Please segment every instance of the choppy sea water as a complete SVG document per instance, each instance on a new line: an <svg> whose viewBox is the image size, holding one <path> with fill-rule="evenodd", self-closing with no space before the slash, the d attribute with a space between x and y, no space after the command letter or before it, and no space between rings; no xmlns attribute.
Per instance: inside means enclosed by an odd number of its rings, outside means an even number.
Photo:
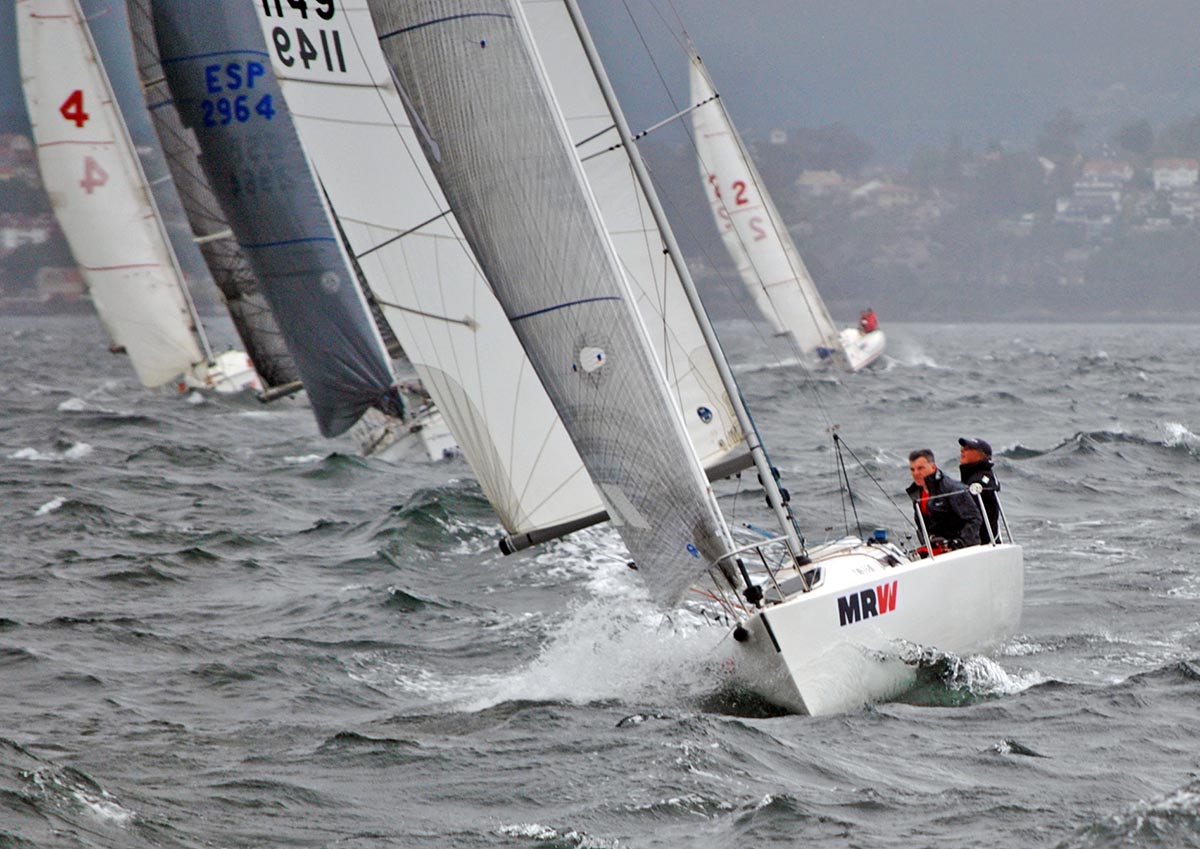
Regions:
<svg viewBox="0 0 1200 849"><path fill-rule="evenodd" d="M350 441L323 441L304 406L142 390L124 361L110 357L93 318L0 319L4 380L0 382L0 847L499 847L968 846L1033 847L1200 846L1200 377L1200 328L1180 326L891 326L887 361L858 377L804 379L745 322L719 327L775 464L781 469L810 541L841 533L845 520L827 428L833 425L882 488L854 476L860 520L902 534L908 450L930 446L953 472L959 435L983 436L995 445L1006 510L1026 556L1026 602L1019 634L994 657L953 658L922 671L918 685L900 700L832 717L781 716L725 688L715 660L726 632L687 612L655 612L611 531L597 530L507 559L494 546L499 527L462 461L402 467L355 457ZM762 521L761 498L747 482L723 486L723 503L735 521Z"/></svg>

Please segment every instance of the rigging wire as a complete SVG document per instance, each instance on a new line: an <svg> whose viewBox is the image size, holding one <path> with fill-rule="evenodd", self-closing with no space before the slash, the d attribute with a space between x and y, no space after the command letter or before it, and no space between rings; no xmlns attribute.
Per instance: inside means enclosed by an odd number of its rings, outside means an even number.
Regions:
<svg viewBox="0 0 1200 849"><path fill-rule="evenodd" d="M833 440L837 449L836 456L845 485L845 492L848 499L855 518L855 522L858 535L861 538L863 534L862 529L862 525L858 514L857 507L846 468L843 454L841 449L842 443L836 430L833 434Z"/></svg>

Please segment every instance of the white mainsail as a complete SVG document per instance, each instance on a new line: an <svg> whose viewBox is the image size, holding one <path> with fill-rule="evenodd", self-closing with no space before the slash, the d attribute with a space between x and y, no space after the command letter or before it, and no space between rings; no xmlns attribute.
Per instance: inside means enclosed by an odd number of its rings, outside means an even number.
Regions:
<svg viewBox="0 0 1200 849"><path fill-rule="evenodd" d="M376 27L405 101L420 127L423 147L477 259L570 434L621 535L660 601L674 604L697 575L726 555L732 544L637 309L566 128L532 48L519 6L499 0L426 0L422 2L371 2Z"/></svg>
<svg viewBox="0 0 1200 849"><path fill-rule="evenodd" d="M691 102L698 105L692 113L695 141L701 173L717 227L747 289L777 335L790 335L803 354L816 360L822 348L826 356L840 349L838 332L756 169L698 57L693 55L690 68Z"/></svg>
<svg viewBox="0 0 1200 849"><path fill-rule="evenodd" d="M538 531L561 532L603 511L603 505L540 382L471 253L425 159L381 52L366 8L344 5L320 20L269 2L260 9L260 19L300 135L360 264L409 357L445 418L507 531L518 536ZM669 328L659 356L680 405L692 412L692 434L710 468L728 460L740 445L740 436L706 349L677 289L668 292L658 232L642 223L650 218L639 203L625 162L607 194L618 207L604 219L622 250L622 264L642 286L638 306L670 303L684 332ZM302 61L298 48L301 44L330 45L330 60ZM564 76L591 74L580 53L579 64L564 69ZM597 162L597 168L623 157L620 152ZM347 144L355 144L355 155L346 156ZM579 137L593 128L581 127Z"/></svg>
<svg viewBox="0 0 1200 849"><path fill-rule="evenodd" d="M94 306L114 344L125 349L141 382L147 386L163 385L208 359L181 272L81 12L75 0L24 0L17 4L17 32L22 79L42 177L56 215L87 284Z"/></svg>

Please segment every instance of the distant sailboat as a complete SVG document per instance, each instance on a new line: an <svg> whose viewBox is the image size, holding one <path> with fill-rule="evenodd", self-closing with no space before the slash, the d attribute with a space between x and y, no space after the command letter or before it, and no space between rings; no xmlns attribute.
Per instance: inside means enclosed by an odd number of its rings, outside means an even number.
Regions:
<svg viewBox="0 0 1200 849"><path fill-rule="evenodd" d="M702 177L718 231L748 291L776 334L788 336L810 362L833 357L852 372L865 367L882 355L886 342L883 331L871 328L850 327L838 332L816 287L751 158L698 56L691 54L690 81L694 138Z"/></svg>
<svg viewBox="0 0 1200 849"><path fill-rule="evenodd" d="M955 651L978 651L1011 633L1019 616L1023 589L1021 549L1011 543L971 548L916 561L886 542L852 539L807 551L690 278L598 59L575 0L565 4L648 203L740 424L780 528L785 561L755 584L741 558L767 544L736 545L711 489L665 375L578 156L519 4L512 0L372 0L369 4L382 44L435 174L473 252L562 419L616 527L656 600L665 606L676 606L689 586L711 573L727 615L735 620L733 666L745 685L790 709L825 714L896 694L913 679L898 650L908 642ZM836 621L840 607L861 615ZM728 597L736 587L746 601Z"/></svg>
<svg viewBox="0 0 1200 849"><path fill-rule="evenodd" d="M231 351L215 356L211 349L122 116L116 108L112 90L78 3L73 0L22 0L17 5L17 32L22 79L43 180L57 217L86 282L95 308L116 349L125 350L142 384L156 387L176 380L183 386L231 392L258 388L258 379L244 353Z"/></svg>
<svg viewBox="0 0 1200 849"><path fill-rule="evenodd" d="M249 3L207 7L204 16L197 16L195 4L178 0L157 0L150 5L162 68L184 125L194 131L201 151L200 163L241 249L245 252L293 356L322 434L330 437L345 432L371 407L400 419L405 411L386 348L324 195L293 126L287 104L274 77L253 7Z"/></svg>

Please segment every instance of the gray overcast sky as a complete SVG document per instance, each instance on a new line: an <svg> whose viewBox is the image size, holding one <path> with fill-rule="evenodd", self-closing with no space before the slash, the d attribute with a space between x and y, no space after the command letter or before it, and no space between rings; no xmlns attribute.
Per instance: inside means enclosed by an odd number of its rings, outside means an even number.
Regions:
<svg viewBox="0 0 1200 849"><path fill-rule="evenodd" d="M632 11L662 73L680 101L686 97L686 65L662 19L677 33L676 11L700 50L735 119L744 130L845 123L876 147L881 161L904 162L920 143L942 144L953 131L976 147L993 138L1027 146L1058 107L1071 106L1094 131L1146 116L1158 130L1172 121L1200 113L1200 0L789 0L674 0L673 9L662 0L581 0L633 123L641 126L670 111L668 100L625 9ZM0 113L22 109L13 36L14 0L0 0Z"/></svg>
<svg viewBox="0 0 1200 849"><path fill-rule="evenodd" d="M965 142L977 146L993 138L1027 145L1059 107L1069 106L1094 127L1147 117L1156 127L1200 112L1200 0L803 0L674 0L674 8L685 22L733 116L741 127L816 126L842 121L877 147L883 158L906 158L919 143L943 143L952 132L960 132ZM631 8L645 31L657 31L652 41L661 68L673 60L651 6L663 7L663 0L607 0L584 7L605 12L591 17L608 57L625 45L630 64L609 68L623 85L627 109L645 122L641 109L647 98L630 88L630 78L644 53L627 24L618 32L622 6ZM684 69L675 57L674 88L684 92Z"/></svg>

